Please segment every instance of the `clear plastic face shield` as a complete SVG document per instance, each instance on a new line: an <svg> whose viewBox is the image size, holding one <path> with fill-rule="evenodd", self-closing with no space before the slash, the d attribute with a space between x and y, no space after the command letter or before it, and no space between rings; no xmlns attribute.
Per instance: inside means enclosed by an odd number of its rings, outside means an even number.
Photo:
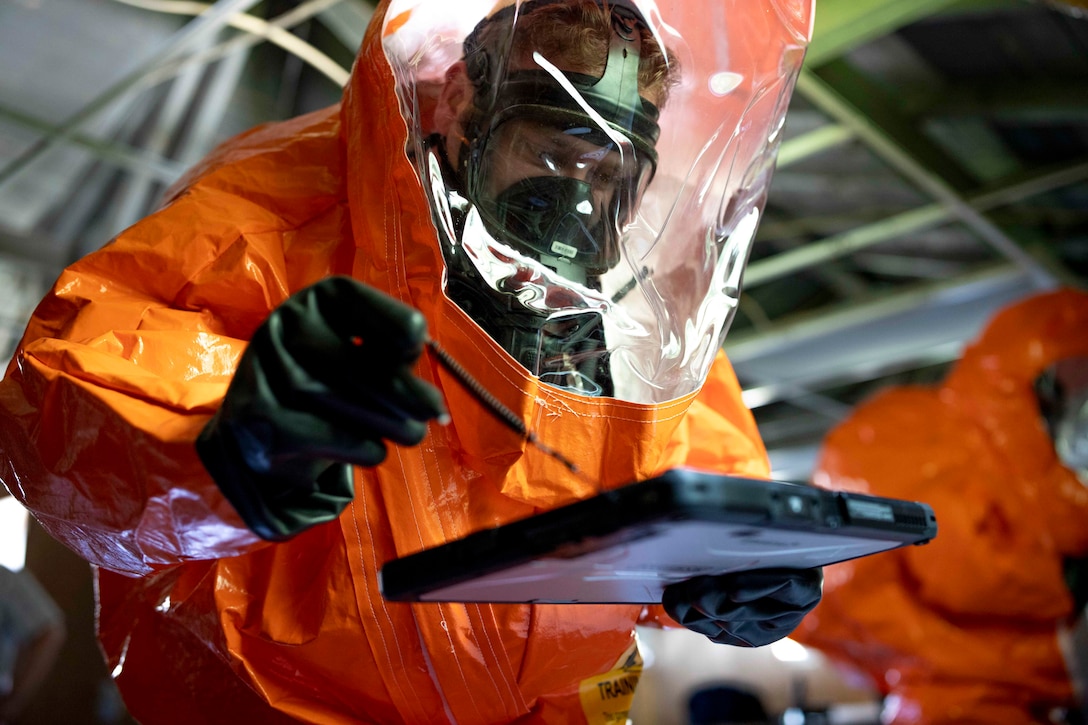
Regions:
<svg viewBox="0 0 1088 725"><path fill-rule="evenodd" d="M482 220L490 233L500 237L573 281L596 286L600 278L620 262L622 233L633 222L639 199L653 170L645 155L620 144L579 121L517 117L493 127L482 141L478 156L467 164L469 194L476 200Z"/></svg>
<svg viewBox="0 0 1088 725"><path fill-rule="evenodd" d="M1055 445L1055 449L1059 458L1066 467L1076 472L1082 483L1088 486L1088 357L1074 357L1062 360L1051 366L1037 378L1035 385L1041 411Z"/></svg>
<svg viewBox="0 0 1088 725"><path fill-rule="evenodd" d="M423 181L446 261L446 294L541 381L579 393L650 403L672 400L700 388L734 315L740 284L769 182L784 115L809 32L812 0L718 0L714 3L619 0L468 1L451 6L444 0L393 0L387 15L383 40L409 130L409 152Z"/></svg>

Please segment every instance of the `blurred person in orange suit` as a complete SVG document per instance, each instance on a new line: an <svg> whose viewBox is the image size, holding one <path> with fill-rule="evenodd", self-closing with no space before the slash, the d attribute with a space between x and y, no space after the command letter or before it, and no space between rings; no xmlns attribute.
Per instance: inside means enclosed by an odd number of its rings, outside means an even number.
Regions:
<svg viewBox="0 0 1088 725"><path fill-rule="evenodd" d="M870 675L887 696L885 722L901 724L1050 722L1064 712L1077 723L1074 686L1059 637L1085 603L1084 559L1088 554L1088 293L1063 290L1031 296L1000 311L937 387L895 386L861 405L826 437L813 480L818 486L926 501L934 507L941 533L931 544L827 567L824 600L802 624L795 637Z"/></svg>
<svg viewBox="0 0 1088 725"><path fill-rule="evenodd" d="M721 347L770 180L782 122L812 26L812 0L533 0L529 2L388 0L376 12L339 106L258 128L223 144L169 192L162 208L65 272L36 311L0 390L0 478L51 534L98 566L99 639L127 705L140 722L623 723L641 667L633 626L672 618L720 643L758 645L786 636L820 596L820 570L766 572L676 582L663 607L391 603L380 595L379 569L391 559L684 465L759 477L769 474L765 451ZM492 416L437 356L440 345L546 446L574 460L580 476Z"/></svg>

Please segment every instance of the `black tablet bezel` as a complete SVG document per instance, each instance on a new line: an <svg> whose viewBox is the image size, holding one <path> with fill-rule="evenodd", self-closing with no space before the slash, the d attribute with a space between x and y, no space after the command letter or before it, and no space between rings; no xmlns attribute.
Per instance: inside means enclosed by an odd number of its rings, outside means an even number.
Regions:
<svg viewBox="0 0 1088 725"><path fill-rule="evenodd" d="M460 595L456 598L433 598L432 594L532 562L545 560L560 567L577 557L626 544L646 535L660 535L666 522L696 521L783 531L874 540L883 550L927 542L936 535L936 520L931 508L923 503L821 489L803 485L730 476L687 469L673 469L658 476L499 527L481 530L466 537L385 563L380 573L382 594L393 601L516 601L583 602L588 600L567 598L553 585L536 596L496 599ZM639 603L653 603L654 595L647 595Z"/></svg>

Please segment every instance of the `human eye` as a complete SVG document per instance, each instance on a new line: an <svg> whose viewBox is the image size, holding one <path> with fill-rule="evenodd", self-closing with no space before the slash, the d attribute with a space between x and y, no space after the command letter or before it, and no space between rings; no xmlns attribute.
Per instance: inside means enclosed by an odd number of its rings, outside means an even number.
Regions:
<svg viewBox="0 0 1088 725"><path fill-rule="evenodd" d="M518 155L526 163L557 174L562 166L562 161L553 145L546 140L529 135L524 135L520 140L518 147Z"/></svg>
<svg viewBox="0 0 1088 725"><path fill-rule="evenodd" d="M605 185L613 185L622 183L625 179L624 165L610 154L609 156L601 160L595 167L593 177L594 181L598 184Z"/></svg>
<svg viewBox="0 0 1088 725"><path fill-rule="evenodd" d="M612 185L618 178L618 171L612 166L601 165L596 168L594 172L593 178L596 183L604 185Z"/></svg>
<svg viewBox="0 0 1088 725"><path fill-rule="evenodd" d="M537 162L540 166L554 173L560 173L563 164L554 150L541 147L537 152L536 156Z"/></svg>

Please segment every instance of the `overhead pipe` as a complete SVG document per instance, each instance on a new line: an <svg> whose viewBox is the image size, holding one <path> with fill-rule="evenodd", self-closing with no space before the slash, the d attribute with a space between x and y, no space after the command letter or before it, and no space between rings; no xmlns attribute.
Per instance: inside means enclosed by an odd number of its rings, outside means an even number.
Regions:
<svg viewBox="0 0 1088 725"><path fill-rule="evenodd" d="M810 71L802 71L797 82L797 91L822 111L849 129L877 155L921 189L948 209L951 214L970 228L1001 255L1025 271L1036 288L1045 289L1056 287L1058 283L1053 274L1024 250L1002 230L965 202L947 182L927 169L869 119L863 116L831 87Z"/></svg>
<svg viewBox="0 0 1088 725"><path fill-rule="evenodd" d="M936 227L959 217L959 209L945 203L933 203L895 215L881 221L866 225L766 258L751 262L745 272L744 285L748 289L883 242L902 237L910 233ZM1088 179L1088 160L1077 163L962 201L977 216L982 212ZM1037 262L1015 244L1018 265L1034 274L1043 268ZM1021 263L1021 257L1029 258L1030 264Z"/></svg>
<svg viewBox="0 0 1088 725"><path fill-rule="evenodd" d="M81 126L119 98L137 86L163 63L186 51L189 47L223 26L233 14L244 12L261 0L219 0L204 13L173 34L145 63L116 82L58 126L54 132L43 137L0 169L0 188L10 181L24 168L47 151L70 139Z"/></svg>
<svg viewBox="0 0 1088 725"><path fill-rule="evenodd" d="M343 0L317 0L283 15L271 22L248 14L236 14L227 19L227 24L236 29L276 45L309 65L340 87L346 86L350 72L324 53L286 29L306 19L298 11L304 7L306 16L320 14ZM203 13L211 6L206 3L187 0L114 0L122 4L162 13L194 16Z"/></svg>
<svg viewBox="0 0 1088 725"><path fill-rule="evenodd" d="M145 173L160 181L169 183L178 177L182 170L179 165L161 156L123 144L94 138L74 132L66 139L69 143L91 153L97 158L133 172ZM57 126L45 120L5 106L0 106L0 119L40 134L53 134L60 133Z"/></svg>

